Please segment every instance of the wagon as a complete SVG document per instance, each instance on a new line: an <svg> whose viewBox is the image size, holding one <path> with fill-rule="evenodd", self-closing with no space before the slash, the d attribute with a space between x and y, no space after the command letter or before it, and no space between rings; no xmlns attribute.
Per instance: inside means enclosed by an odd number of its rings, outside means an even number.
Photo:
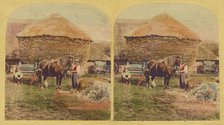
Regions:
<svg viewBox="0 0 224 125"><path fill-rule="evenodd" d="M29 79L27 80L33 79L34 75L35 75L36 71L37 68L36 68L35 64L19 64L17 68L21 71L23 75L23 79ZM14 79L15 79L14 75L13 78Z"/></svg>

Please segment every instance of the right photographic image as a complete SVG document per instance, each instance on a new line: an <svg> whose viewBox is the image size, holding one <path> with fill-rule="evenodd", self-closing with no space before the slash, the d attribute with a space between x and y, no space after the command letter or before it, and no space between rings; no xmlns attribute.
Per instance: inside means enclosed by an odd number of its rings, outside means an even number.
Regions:
<svg viewBox="0 0 224 125"><path fill-rule="evenodd" d="M218 23L215 15L208 9L199 5L175 3L154 3L152 4L143 4L130 7L122 11L116 19L114 27L114 64L114 120L119 121L152 121L179 120L183 121L190 120L220 120L219 77L219 40Z"/></svg>

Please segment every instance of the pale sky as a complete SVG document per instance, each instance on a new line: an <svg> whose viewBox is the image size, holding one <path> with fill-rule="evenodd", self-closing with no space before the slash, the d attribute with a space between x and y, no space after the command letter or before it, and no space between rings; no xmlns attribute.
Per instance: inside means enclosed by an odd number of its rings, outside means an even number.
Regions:
<svg viewBox="0 0 224 125"><path fill-rule="evenodd" d="M46 4L34 4L25 6L18 9L12 14L10 18L11 20L16 19L22 20L25 19L42 19L54 13L57 13L61 15L79 27L87 33L92 39L96 41L100 40L109 41L111 40L111 32L112 30L107 17L103 12L98 9L94 7L82 4L70 4L72 3L66 4L48 4L44 3Z"/></svg>
<svg viewBox="0 0 224 125"><path fill-rule="evenodd" d="M173 3L161 4L155 3L153 4L146 4L138 5L128 8L122 12L120 14L118 19L120 18L135 19L137 20L142 19L147 20L162 13L166 13L168 14L193 31L199 36L201 40L211 41L214 42L218 42L218 26L217 21L215 16L212 12L205 8L197 5L189 4L171 4Z"/></svg>

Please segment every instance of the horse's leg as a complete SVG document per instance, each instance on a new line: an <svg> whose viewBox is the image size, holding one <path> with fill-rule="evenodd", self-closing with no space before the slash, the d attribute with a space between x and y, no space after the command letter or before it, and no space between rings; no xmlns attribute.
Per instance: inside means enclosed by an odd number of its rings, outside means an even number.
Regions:
<svg viewBox="0 0 224 125"><path fill-rule="evenodd" d="M48 87L48 83L46 79L47 79L47 76L43 76L44 84L45 87Z"/></svg>
<svg viewBox="0 0 224 125"><path fill-rule="evenodd" d="M39 84L42 89L43 87L42 81L43 77L44 76L40 75L39 80Z"/></svg>
<svg viewBox="0 0 224 125"><path fill-rule="evenodd" d="M60 88L59 87L59 76L56 76L56 89Z"/></svg>
<svg viewBox="0 0 224 125"><path fill-rule="evenodd" d="M167 89L167 78L168 77L164 76L164 89Z"/></svg>
<svg viewBox="0 0 224 125"><path fill-rule="evenodd" d="M169 75L167 79L167 86L169 89L169 83L171 76Z"/></svg>
<svg viewBox="0 0 224 125"><path fill-rule="evenodd" d="M164 89L168 89L169 87L169 81L171 77L171 75L165 75L164 78Z"/></svg>
<svg viewBox="0 0 224 125"><path fill-rule="evenodd" d="M154 87L156 86L154 79L155 79L155 75L152 75L151 78L151 85L148 85Z"/></svg>
<svg viewBox="0 0 224 125"><path fill-rule="evenodd" d="M63 77L61 75L59 78L58 85L59 83L59 88L61 88L61 84Z"/></svg>

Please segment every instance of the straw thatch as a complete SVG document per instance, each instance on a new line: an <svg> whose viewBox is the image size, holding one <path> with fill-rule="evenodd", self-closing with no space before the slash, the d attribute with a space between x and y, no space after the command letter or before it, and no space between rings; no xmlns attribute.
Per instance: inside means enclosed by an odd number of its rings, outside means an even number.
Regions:
<svg viewBox="0 0 224 125"><path fill-rule="evenodd" d="M219 57L218 56L213 53L215 52L212 52L209 48L204 45L200 45L198 49L197 61L198 60L211 60L216 61L214 60L219 60Z"/></svg>
<svg viewBox="0 0 224 125"><path fill-rule="evenodd" d="M48 58L55 58L68 55L71 55L75 57L80 59L81 63L87 61L89 54L90 44L92 41L88 35L87 35L79 28L61 16L57 14L53 14L28 26L23 30L17 34L18 41L19 43L19 49L21 60L22 62L27 63L33 63L33 62Z"/></svg>
<svg viewBox="0 0 224 125"><path fill-rule="evenodd" d="M168 13L163 13L153 18L147 22L131 30L130 35L131 36L148 36L152 35L169 36L174 36L180 38L197 39L199 39L199 37L189 29L179 22L172 17L167 14Z"/></svg>
<svg viewBox="0 0 224 125"><path fill-rule="evenodd" d="M110 61L110 57L109 57L105 54L99 49L93 45L91 45L90 52L90 56L88 60L88 61L92 62L90 61L102 61L107 62L105 61Z"/></svg>
<svg viewBox="0 0 224 125"><path fill-rule="evenodd" d="M12 19L14 20L9 20L7 24L6 37L6 58L8 59L19 58L18 46L18 41L16 37L16 34L22 30L27 26L33 23L35 21L33 20L20 20ZM15 55L16 53L16 57Z"/></svg>
<svg viewBox="0 0 224 125"><path fill-rule="evenodd" d="M196 50L200 42L200 40L197 35L192 32L183 25L167 14L162 14L153 18L147 22L136 27L130 31L130 35L129 36L125 36L126 40L127 48L127 52L128 52L127 56L129 60L134 62L146 60L156 59L160 59L165 58L172 55L178 55L182 56L184 61L190 63L190 64L194 61L197 54Z"/></svg>
<svg viewBox="0 0 224 125"><path fill-rule="evenodd" d="M114 31L114 37L115 35L114 39L116 43L114 46L114 55L118 57L119 57L120 53L122 53L122 51L125 51L126 46L125 41L126 43L126 38L125 40L124 36L129 36L129 34L130 30L134 28L139 25L140 25L147 21L145 20L139 20L127 19L120 18L116 20Z"/></svg>
<svg viewBox="0 0 224 125"><path fill-rule="evenodd" d="M73 39L91 40L89 36L83 31L78 27L74 24L69 21L60 15L58 14L53 14L37 22L30 25L23 30L17 34L17 37L30 37L46 35L55 36L64 36Z"/></svg>

